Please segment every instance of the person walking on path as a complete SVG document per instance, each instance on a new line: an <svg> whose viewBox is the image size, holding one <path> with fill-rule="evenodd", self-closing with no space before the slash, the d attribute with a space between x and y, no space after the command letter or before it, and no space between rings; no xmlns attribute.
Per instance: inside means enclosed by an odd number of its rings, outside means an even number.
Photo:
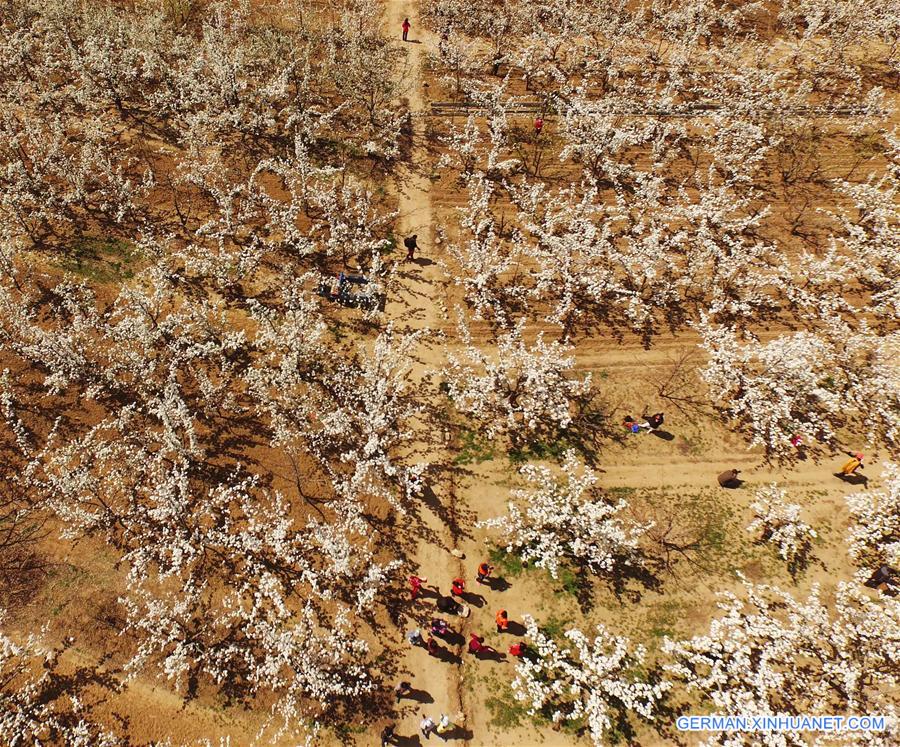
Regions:
<svg viewBox="0 0 900 747"><path fill-rule="evenodd" d="M477 572L477 579L478 583L485 584L491 573L495 567L486 562L482 562L478 567Z"/></svg>
<svg viewBox="0 0 900 747"><path fill-rule="evenodd" d="M436 730L436 732L442 739L447 740L445 735L453 730L454 726L449 717L445 714L441 714Z"/></svg>
<svg viewBox="0 0 900 747"><path fill-rule="evenodd" d="M534 122L534 128L535 136L540 136L544 123L542 116L538 115Z"/></svg>
<svg viewBox="0 0 900 747"><path fill-rule="evenodd" d="M418 577L416 574L409 577L411 600L415 601L419 594L423 585L427 581L427 577Z"/></svg>
<svg viewBox="0 0 900 747"><path fill-rule="evenodd" d="M848 477L853 476L857 470L864 467L863 463L864 455L860 452L846 452L846 454L852 458L844 464L839 473L835 473L841 476Z"/></svg>
<svg viewBox="0 0 900 747"><path fill-rule="evenodd" d="M411 27L408 17L403 20L402 26L402 39L404 42L408 41L408 33Z"/></svg>
<svg viewBox="0 0 900 747"><path fill-rule="evenodd" d="M524 655L527 648L526 643L520 641L510 646L508 650L509 654L515 657L520 658Z"/></svg>
<svg viewBox="0 0 900 747"><path fill-rule="evenodd" d="M386 747L394 742L394 733L395 727L392 725L388 725L382 730L381 735L381 747Z"/></svg>
<svg viewBox="0 0 900 747"><path fill-rule="evenodd" d="M417 627L407 633L407 638L412 646L425 646L424 640L420 631Z"/></svg>
<svg viewBox="0 0 900 747"><path fill-rule="evenodd" d="M396 702L398 702L404 697L408 695L412 690L411 683L407 681L402 681L395 686L394 690Z"/></svg>
<svg viewBox="0 0 900 747"><path fill-rule="evenodd" d="M475 633L471 633L468 647L469 653L476 655L483 653L496 653L495 649L483 643L483 637L479 636Z"/></svg>
<svg viewBox="0 0 900 747"><path fill-rule="evenodd" d="M495 618L498 633L504 633L508 631L509 621L507 612L505 609L501 609L496 613Z"/></svg>
<svg viewBox="0 0 900 747"><path fill-rule="evenodd" d="M464 579L460 578L456 578L452 581L451 588L451 596L460 596L464 593L465 589L465 583Z"/></svg>
<svg viewBox="0 0 900 747"><path fill-rule="evenodd" d="M439 645L433 636L429 635L426 644L427 651L430 656L437 656L440 649Z"/></svg>
<svg viewBox="0 0 900 747"><path fill-rule="evenodd" d="M407 249L407 253L406 260L411 261L414 259L414 251L418 249L417 242L417 233L408 237L404 238L404 245Z"/></svg>
<svg viewBox="0 0 900 747"><path fill-rule="evenodd" d="M420 729L424 737L427 739L429 738L431 733L436 729L436 725L433 719L425 715L420 723Z"/></svg>

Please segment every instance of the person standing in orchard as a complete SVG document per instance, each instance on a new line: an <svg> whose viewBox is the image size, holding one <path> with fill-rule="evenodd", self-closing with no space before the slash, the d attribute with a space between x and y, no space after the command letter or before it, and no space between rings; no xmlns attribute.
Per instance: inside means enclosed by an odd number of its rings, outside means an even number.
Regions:
<svg viewBox="0 0 900 747"><path fill-rule="evenodd" d="M423 583L427 582L427 577L418 577L416 574L409 577L411 600L416 600L420 592Z"/></svg>
<svg viewBox="0 0 900 747"><path fill-rule="evenodd" d="M408 41L408 33L411 27L408 17L403 20L402 26L402 39L404 42Z"/></svg>
<svg viewBox="0 0 900 747"><path fill-rule="evenodd" d="M418 248L417 243L417 234L404 238L404 245L407 249L407 253L406 260L411 261L414 259L414 251Z"/></svg>
<svg viewBox="0 0 900 747"><path fill-rule="evenodd" d="M436 725L433 719L425 715L420 723L420 729L424 737L427 739L429 738L431 733L435 730Z"/></svg>
<svg viewBox="0 0 900 747"><path fill-rule="evenodd" d="M486 562L482 562L478 567L477 572L477 579L478 583L485 584L487 580L490 576L492 571L493 571L495 567Z"/></svg>

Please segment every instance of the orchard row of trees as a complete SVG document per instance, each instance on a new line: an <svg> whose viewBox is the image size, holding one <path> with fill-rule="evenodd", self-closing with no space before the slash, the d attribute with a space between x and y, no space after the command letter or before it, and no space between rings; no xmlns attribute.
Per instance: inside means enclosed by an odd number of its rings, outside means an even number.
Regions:
<svg viewBox="0 0 900 747"><path fill-rule="evenodd" d="M663 334L693 328L709 357L701 377L720 412L772 459L790 461L798 453L789 440L798 434L814 455L833 451L849 433L897 452L900 390L898 319L900 140L887 126L895 90L896 4L875 3L836 10L813 4L784 3L775 25L766 25L761 8L707 3L596 7L583 2L462 4L449 0L427 2L429 18L443 38L434 64L449 74L459 69L455 43L470 45L472 61L458 81L460 95L474 111L464 123L437 135L447 150L441 164L468 197L447 248L446 268L476 319L488 322L498 341L541 338L530 358L534 381L546 381L547 351L556 346L556 370L571 368L567 353L601 330L618 338L636 334L648 348ZM486 419L496 407L485 380L475 376L458 398L464 409ZM512 113L521 101L536 101L551 122L539 131ZM553 389L576 400L576 381ZM516 359L502 352L484 371ZM766 334L771 324L787 328L781 335ZM459 367L454 362L445 374L453 381Z"/></svg>

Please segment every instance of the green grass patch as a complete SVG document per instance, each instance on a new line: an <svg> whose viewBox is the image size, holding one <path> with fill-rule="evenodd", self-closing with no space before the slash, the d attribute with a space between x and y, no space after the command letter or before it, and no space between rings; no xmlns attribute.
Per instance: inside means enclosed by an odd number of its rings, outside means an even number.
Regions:
<svg viewBox="0 0 900 747"><path fill-rule="evenodd" d="M462 465L471 464L478 464L495 458L495 453L492 442L479 434L475 431L467 429L462 431L461 436L461 440L462 444L459 452L454 459L454 463Z"/></svg>
<svg viewBox="0 0 900 747"><path fill-rule="evenodd" d="M553 616L549 616L538 628L546 635L551 638L556 639L560 638L565 631L565 623L561 620Z"/></svg>
<svg viewBox="0 0 900 747"><path fill-rule="evenodd" d="M533 459L540 460L560 460L569 449L573 448L573 444L563 436L553 441L537 441L531 442L522 447L512 447L508 452L508 458L515 465L521 464Z"/></svg>
<svg viewBox="0 0 900 747"><path fill-rule="evenodd" d="M491 714L489 724L494 727L505 729L519 727L528 716L526 706L515 700L513 696L511 694L498 697L490 697L484 702Z"/></svg>
<svg viewBox="0 0 900 747"><path fill-rule="evenodd" d="M141 255L133 245L119 239L108 237L81 237L76 239L59 263L63 270L97 283L120 282L133 277L135 264Z"/></svg>
<svg viewBox="0 0 900 747"><path fill-rule="evenodd" d="M565 566L560 566L557 579L550 577L552 582L558 585L557 594L567 594L572 596L578 598L581 585L578 575L569 568Z"/></svg>
<svg viewBox="0 0 900 747"><path fill-rule="evenodd" d="M512 553L508 553L504 548L493 548L489 553L489 557L492 564L501 571L503 576L509 575L515 577L520 575L525 571L526 567L520 557Z"/></svg>

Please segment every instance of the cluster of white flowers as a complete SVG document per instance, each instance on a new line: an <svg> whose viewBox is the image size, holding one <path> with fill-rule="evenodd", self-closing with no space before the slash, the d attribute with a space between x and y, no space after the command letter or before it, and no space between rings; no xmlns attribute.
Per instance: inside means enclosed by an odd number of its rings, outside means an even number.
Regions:
<svg viewBox="0 0 900 747"><path fill-rule="evenodd" d="M642 563L638 548L640 536L651 526L636 524L619 515L626 506L624 501L612 502L596 489L597 476L590 468L580 463L573 450L566 453L562 469L566 480L560 481L547 467L526 464L520 471L533 488L529 490L515 490L506 515L481 521L478 525L500 530L501 540L508 552L517 554L525 561L546 569L556 578L562 563L569 562L589 569L594 573L609 576L628 567L638 567Z"/></svg>
<svg viewBox="0 0 900 747"><path fill-rule="evenodd" d="M753 502L749 505L754 514L754 519L747 528L747 532L761 532L761 541L772 543L777 546L780 557L787 562L789 570L794 573L804 566L808 558L813 541L818 535L808 524L800 520L801 505L786 503L786 491L773 483L756 491Z"/></svg>
<svg viewBox="0 0 900 747"><path fill-rule="evenodd" d="M522 618L526 628L531 654L516 664L516 676L512 685L516 698L527 703L531 714L540 714L550 718L554 723L585 719L594 745L603 745L610 730L618 727L621 718L632 712L647 720L654 720L658 703L670 687L665 681L647 681L641 672L646 652L641 646L632 649L628 640L610 633L604 626L598 624L593 640L575 628L567 630L564 636L569 647L563 647L539 628L536 621L528 614Z"/></svg>
<svg viewBox="0 0 900 747"><path fill-rule="evenodd" d="M471 334L461 319L460 333L464 346L461 352L447 351L447 365L441 371L450 396L458 410L475 418L491 438L500 433L508 434L513 440L520 440L534 434L553 429L565 429L573 420L574 401L588 393L591 387L591 374L579 380L566 375L575 365L572 349L565 341L545 341L542 332L538 334L532 346L525 341L524 325L520 324L498 335L496 351L485 353L473 344Z"/></svg>
<svg viewBox="0 0 900 747"><path fill-rule="evenodd" d="M853 517L848 536L850 556L860 565L862 575L868 575L884 564L900 570L900 464L889 462L884 465L885 488L848 495L845 499Z"/></svg>
<svg viewBox="0 0 900 747"><path fill-rule="evenodd" d="M69 645L56 649L45 649L39 636L30 635L23 643L17 643L0 631L0 729L7 744L18 745L64 744L73 747L116 747L124 742L91 719L91 707L95 705L91 689L96 685L101 687L105 685L102 673L83 668L73 674L59 663Z"/></svg>
<svg viewBox="0 0 900 747"><path fill-rule="evenodd" d="M885 337L873 335L863 321L857 331L839 319L834 319L818 332L800 332L778 336L766 342L751 338L743 345L734 329L701 324L702 346L709 354L709 362L701 373L709 387L713 401L722 403L724 412L746 431L752 443L763 446L768 456L781 459L792 459L797 452L790 439L799 435L806 447L814 450L820 445L835 447L839 430L850 426L867 435L871 442L882 441L892 448L897 448L900 435L900 368L896 364L900 336L895 333Z"/></svg>
<svg viewBox="0 0 900 747"><path fill-rule="evenodd" d="M746 602L731 593L722 594L724 615L712 621L708 634L681 641L664 640L663 651L675 660L665 668L690 691L696 691L709 700L718 714L825 715L838 712L883 714L891 718L889 729L896 730L897 706L892 693L900 682L897 670L897 652L900 645L900 602L884 595L869 597L855 584L839 583L834 600L823 601L817 586L804 602L777 588L744 582ZM807 744L799 732L758 733L759 743L773 747L790 743ZM895 730L883 735L845 733L842 738L886 745L896 738ZM709 742L731 744L716 736Z"/></svg>

